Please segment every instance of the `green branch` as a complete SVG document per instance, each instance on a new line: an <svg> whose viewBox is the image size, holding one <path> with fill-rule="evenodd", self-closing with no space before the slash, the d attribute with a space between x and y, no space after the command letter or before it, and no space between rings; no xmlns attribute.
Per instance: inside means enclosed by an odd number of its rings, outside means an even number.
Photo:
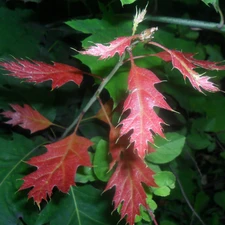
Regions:
<svg viewBox="0 0 225 225"><path fill-rule="evenodd" d="M65 131L62 135L61 138L65 138L68 134L75 126L79 120L88 110L98 98L99 95L109 81L118 70L123 64L124 56L125 58L125 52L120 58L120 60L118 62L106 78L104 78L104 79L98 88L95 93L85 106L82 111L74 120L71 124Z"/></svg>
<svg viewBox="0 0 225 225"><path fill-rule="evenodd" d="M218 23L211 22L187 19L171 17L159 16L153 16L149 14L146 16L144 22L157 22L169 24L174 24L179 25L188 26L192 28L199 29L203 29L210 30L222 33L225 33L225 25L223 25L223 22L225 21L221 21ZM128 19L132 18L130 14L125 14L121 15L121 14L116 15L116 16Z"/></svg>
<svg viewBox="0 0 225 225"><path fill-rule="evenodd" d="M193 28L204 29L220 32L225 32L225 26L222 26L222 28L220 23L216 23L212 22L202 21L186 19L176 18L172 17L154 16L146 16L145 21L147 21L152 22L150 21L158 22L174 24L179 25L188 26Z"/></svg>

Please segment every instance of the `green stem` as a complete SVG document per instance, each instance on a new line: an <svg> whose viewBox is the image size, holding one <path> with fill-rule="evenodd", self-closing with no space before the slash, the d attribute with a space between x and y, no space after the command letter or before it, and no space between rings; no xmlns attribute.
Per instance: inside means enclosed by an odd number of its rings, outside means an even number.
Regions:
<svg viewBox="0 0 225 225"><path fill-rule="evenodd" d="M146 22L147 20L148 23L153 21L156 22L174 24L179 25L188 26L192 28L201 29L205 29L220 32L222 33L225 32L225 25L222 25L223 20L219 23L216 23L212 22L195 20L178 18L161 16L153 16L149 14L146 16L144 22ZM130 20L131 16L130 14L122 14L124 15L118 14L117 17L129 18Z"/></svg>
<svg viewBox="0 0 225 225"><path fill-rule="evenodd" d="M104 78L104 79L98 88L95 93L83 109L81 113L77 116L71 124L65 131L62 135L61 139L62 138L65 138L68 134L74 127L77 123L80 117L85 114L88 110L93 104L97 99L99 95L109 81L117 71L123 64L124 56L125 58L125 52L120 58L120 60L118 62L106 78Z"/></svg>
<svg viewBox="0 0 225 225"><path fill-rule="evenodd" d="M218 4L218 12L220 16L220 21L219 28L222 28L224 25L224 17L222 12Z"/></svg>
<svg viewBox="0 0 225 225"><path fill-rule="evenodd" d="M195 210L191 204L184 190L181 182L178 175L177 174L171 165L169 165L169 167L173 173L176 178L178 184L180 188L182 194L188 206L192 212L196 217L202 225L206 225L199 215Z"/></svg>
<svg viewBox="0 0 225 225"><path fill-rule="evenodd" d="M203 21L195 20L176 18L172 17L154 16L146 16L145 21L150 21L166 23L181 25L187 26L195 28L212 30L214 31L221 32L225 32L225 26L221 26L221 25L222 24L218 23Z"/></svg>

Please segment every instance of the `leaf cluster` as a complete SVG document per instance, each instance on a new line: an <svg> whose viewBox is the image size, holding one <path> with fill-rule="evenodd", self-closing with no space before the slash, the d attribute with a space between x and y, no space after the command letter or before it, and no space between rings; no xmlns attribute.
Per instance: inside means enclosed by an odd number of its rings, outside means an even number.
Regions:
<svg viewBox="0 0 225 225"><path fill-rule="evenodd" d="M3 224L43 225L48 224L116 224L120 219L119 214L133 224L130 218L131 204L119 200L118 192L123 193L124 189L120 189L123 182L126 187L139 187L142 198L147 198L134 220L138 224L153 224L150 214L145 208L149 207L156 217L159 224L165 225L192 224L204 224L220 225L224 224L225 186L223 173L225 139L223 111L225 105L223 92L202 94L193 89L188 76L185 82L174 64L170 64L174 53L168 61L168 55L157 57L144 57L135 59L136 67L149 69L162 80L168 80L154 86L156 90L164 94L170 107L178 113L170 112L160 108L154 109L167 125L163 126L165 138L156 136L150 148L156 148L156 151L146 156L145 161L147 166L145 171L141 160L128 153L124 153L124 157L117 168L118 154L111 151L112 158L108 153L109 148L117 151L120 146L111 145L110 140L119 138L115 135L108 136L113 129L109 125L99 103L95 101L83 118L77 131L79 138L86 137L85 141L79 139L85 149L89 149L83 157L89 158L77 170L76 177L70 172L75 168L61 168L61 172L68 170L67 174L76 186L68 186L67 190L60 189L61 179L57 186L61 191L68 192L67 196L52 187L44 201L36 200L41 210L34 205L32 199L27 200L28 190L18 191L33 186L32 182L26 186L22 185L36 169L27 165L25 161L39 168L43 165L39 160L43 156L44 161L52 146L59 150L59 145L53 146L63 132L63 127L69 127L94 94L101 80L85 76L83 82L74 80L72 75L68 80L56 81L53 74L44 80L54 80L41 83L24 76L38 84L26 83L5 75L5 71L1 70L0 83L0 105L1 113L0 144L0 197L1 207L0 218ZM71 46L85 51L95 43L106 45L119 37L130 36L132 24L131 20L135 5L125 5L134 1L120 1L112 3L98 4L94 1L71 1L71 11L75 3L85 8L83 15L101 12L102 18L95 17L90 19L72 19L69 15L65 25L35 23L33 11L20 6L14 10L2 4L0 12L4 19L0 26L4 32L0 46L0 56L5 64L9 55L22 58L26 57L47 62L54 61L62 62L68 65L67 71L71 76L70 66L76 69L75 73L82 71L105 78L119 59L118 55L109 59L100 60L86 54L79 54L70 50ZM224 58L222 46L224 41L216 42L225 36L204 31L197 31L177 25L162 25L154 40L168 48L184 52L198 53L195 58L221 62ZM106 108L108 99L113 99L113 109L111 105L106 113L113 124L121 117L121 101L127 98L129 63L125 63L117 72L106 86L100 96ZM33 134L17 126L13 127L6 125L3 116L12 117L12 109L8 104L12 104L14 115L29 105L47 119L47 127L53 122L61 125ZM157 47L137 45L133 52L133 57L148 54L157 56ZM140 180L127 184L121 173L120 167L129 167L128 162L135 162L130 177L137 176ZM223 71L207 71L207 76L212 77L223 91ZM121 4L130 15L129 19L113 15L122 11ZM189 7L200 7L198 2L194 1L177 1ZM150 27L146 21L138 27L141 31ZM218 2L204 1L218 9ZM39 63L25 60L29 67ZM115 209L112 215L113 208L111 202L114 196ZM66 83L69 79L80 85L80 89L72 82ZM104 190L116 186L114 190L104 192ZM154 174L154 185L151 181L152 170ZM190 12L181 16L189 17L193 14ZM125 191L121 198L130 194ZM125 224L126 220L121 220L119 224ZM205 71L198 69L199 75ZM159 1L159 11L163 12L160 7L161 1ZM38 3L41 9L44 3ZM164 3L169 7L173 3ZM66 84L58 89L51 89ZM77 59L83 62L86 66L82 65ZM177 14L176 10L169 13ZM196 89L202 90L197 84ZM110 12L105 6L110 6ZM117 184L112 182L117 178ZM71 165L70 161L64 165ZM36 182L41 184L41 179ZM32 2L28 2L33 8ZM113 116L109 115L113 110ZM20 119L19 124L23 124Z"/></svg>

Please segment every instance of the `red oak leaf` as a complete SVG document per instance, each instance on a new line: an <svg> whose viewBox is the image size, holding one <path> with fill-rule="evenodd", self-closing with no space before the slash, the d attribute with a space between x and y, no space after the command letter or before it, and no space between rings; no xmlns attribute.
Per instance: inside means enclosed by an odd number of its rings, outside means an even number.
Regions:
<svg viewBox="0 0 225 225"><path fill-rule="evenodd" d="M18 61L6 62L0 62L0 66L1 66L6 70L12 72L8 75L13 76L22 79L26 79L26 82L30 82L41 83L48 80L52 80L52 89L59 87L70 81L74 82L78 85L80 85L83 79L83 75L81 74L85 73L74 67L67 65L59 63L55 63L52 65L41 62L35 61L29 62L31 61L23 60L16 60Z"/></svg>
<svg viewBox="0 0 225 225"><path fill-rule="evenodd" d="M163 108L168 110L172 110L170 106L165 102L163 95L153 86L156 84L161 82L154 73L146 69L137 67L132 61L131 68L128 79L128 89L130 93L126 100L125 100L123 112L130 110L128 117L121 121L122 128L121 129L121 136L126 134L130 131L133 131L130 137L130 143L134 143L134 148L142 159L148 151L153 151L153 149L149 149L148 142L154 143L153 134L158 134L163 137L164 137L161 126L164 122L156 113L153 108L158 107Z"/></svg>
<svg viewBox="0 0 225 225"><path fill-rule="evenodd" d="M180 71L183 75L184 79L188 78L193 87L199 91L200 92L202 92L202 88L203 89L207 91L214 92L220 91L220 89L215 86L210 80L209 82L210 77L201 75L197 73L194 69L198 66L202 67L206 69L211 69L224 70L225 66L220 66L216 64L218 63L209 62L201 60L197 60L193 58L193 54L187 53L183 53L179 51L174 50L170 50L163 46L159 44L154 42L149 43L157 46L160 47L166 51L167 52L161 52L154 55L158 57L159 57L165 61L170 62L168 61L172 61L173 66Z"/></svg>
<svg viewBox="0 0 225 225"><path fill-rule="evenodd" d="M200 60L193 58L195 54L191 53L182 53L184 57L194 64L195 65L199 67L201 67L208 70L225 70L225 65L220 65L221 62L213 62L205 60ZM162 51L164 52L160 52L156 54L154 54L154 55L159 57L165 61L168 62L172 61L171 54L166 51ZM194 66L193 68L195 68Z"/></svg>
<svg viewBox="0 0 225 225"><path fill-rule="evenodd" d="M112 116L113 102L111 98L109 101L107 101L104 105L100 105L102 106L101 108L94 117L95 118L96 118L106 123L109 123L109 119L111 121ZM104 107L104 111L103 109L102 107Z"/></svg>
<svg viewBox="0 0 225 225"><path fill-rule="evenodd" d="M115 171L109 181L107 185L105 190L109 190L115 186L115 194L113 200L115 210L122 202L121 213L121 218L124 218L127 214L127 221L130 225L134 225L135 217L136 215L140 215L140 211L139 208L141 204L148 210L148 206L146 202L146 194L143 188L142 183L144 183L149 186L157 186L154 181L153 177L154 173L151 169L147 167L143 160L134 153L132 149L127 149L123 154L119 161Z"/></svg>
<svg viewBox="0 0 225 225"><path fill-rule="evenodd" d="M120 131L121 127L112 127L114 126L110 127L109 140L109 151L110 153L112 158L109 169L111 170L114 167L116 163L120 158L121 153L126 149L129 144L129 138L125 135L121 137L120 136Z"/></svg>
<svg viewBox="0 0 225 225"><path fill-rule="evenodd" d="M21 190L33 187L28 194L28 198L33 198L39 207L41 200L47 200L47 197L50 197L52 193L52 190L56 185L61 192L67 193L71 185L75 185L74 179L76 171L79 166L91 166L89 155L87 149L93 144L90 140L80 136L77 136L74 132L73 134L57 142L45 146L48 151L42 155L34 157L27 162L29 164L37 167L36 171L28 175L23 178L24 182L20 189Z"/></svg>
<svg viewBox="0 0 225 225"><path fill-rule="evenodd" d="M195 54L189 53L184 53L184 56L190 61L194 64L199 67L201 67L208 70L225 70L225 65L220 65L219 66L220 62L214 62L203 60L198 60L194 58L193 59L194 55Z"/></svg>
<svg viewBox="0 0 225 225"><path fill-rule="evenodd" d="M108 46L97 43L95 46L92 46L85 51L80 51L81 54L83 54L95 56L100 56L99 60L100 59L105 59L111 57L112 57L117 53L121 56L124 52L126 48L130 46L131 42L131 41L134 37L132 36L128 36L130 37L120 37L115 40L110 42Z"/></svg>
<svg viewBox="0 0 225 225"><path fill-rule="evenodd" d="M18 125L23 128L25 129L29 129L31 133L33 133L47 128L52 125L53 125L53 123L43 116L37 111L30 107L29 105L25 104L24 107L19 106L21 105L16 104L12 104L10 105L15 111L16 112L11 111L7 111L2 113L1 114L8 118L12 119L4 123L10 124L13 126Z"/></svg>

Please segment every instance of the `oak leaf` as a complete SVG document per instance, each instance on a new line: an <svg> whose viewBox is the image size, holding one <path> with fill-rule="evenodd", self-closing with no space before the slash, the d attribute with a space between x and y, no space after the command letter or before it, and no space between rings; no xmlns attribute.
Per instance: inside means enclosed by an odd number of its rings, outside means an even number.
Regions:
<svg viewBox="0 0 225 225"><path fill-rule="evenodd" d="M135 224L134 223L136 215L140 215L140 208L139 210L140 205L144 206L147 210L149 208L146 202L146 194L142 185L144 182L148 186L156 187L157 186L154 181L153 177L154 173L151 169L147 167L143 160L134 153L133 149L130 148L124 151L122 156L118 162L116 169L109 181L107 185L105 190L109 190L115 186L115 192L113 200L115 209L119 207L120 204L122 204L121 211L120 211L122 219L127 215L126 221L131 225Z"/></svg>
<svg viewBox="0 0 225 225"><path fill-rule="evenodd" d="M195 65L202 68L209 70L225 70L225 65L221 65L220 66L221 62L215 62L204 60L199 60L194 58L194 55L196 54L190 53L183 53L182 51L182 53L184 57ZM159 57L165 61L168 62L172 61L171 55L167 51L163 51L155 54L154 55ZM174 50L172 50L170 51L176 52L178 52Z"/></svg>
<svg viewBox="0 0 225 225"><path fill-rule="evenodd" d="M224 70L225 66L220 66L213 62L209 62L202 60L197 60L193 58L193 54L187 53L182 53L181 51L171 50L159 44L154 42L149 42L165 50L165 52L161 52L154 55L158 57L159 57L165 61L169 62L170 60L172 63L174 68L178 69L182 74L184 78L184 81L187 77L188 78L193 87L199 91L199 92L203 92L202 89L211 92L216 92L221 90L217 87L216 87L214 83L210 81L211 77L205 76L196 72L194 69L198 66L199 66L203 68L212 70L213 69L220 70Z"/></svg>
<svg viewBox="0 0 225 225"><path fill-rule="evenodd" d="M86 51L80 51L80 53L85 55L100 56L99 60L100 59L105 59L111 57L112 57L117 53L121 56L124 52L126 48L130 46L131 42L131 41L134 37L132 36L128 36L130 37L120 37L110 42L108 46L97 43L93 46L89 47Z"/></svg>
<svg viewBox="0 0 225 225"><path fill-rule="evenodd" d="M21 105L16 104L12 104L10 105L15 111L16 112L10 111L6 111L0 114L10 119L10 120L4 123L9 124L10 124L13 126L18 125L23 128L25 129L29 129L31 133L33 133L47 128L52 125L54 124L46 118L37 111L25 103L24 107L19 106Z"/></svg>
<svg viewBox="0 0 225 225"><path fill-rule="evenodd" d="M0 62L0 67L1 65L4 69L9 71L11 73L8 75L13 76L21 79L25 79L27 83L28 82L42 83L42 82L50 80L52 81L52 89L59 87L70 81L74 82L78 85L80 85L83 79L83 74L84 72L75 67L60 63L55 63L54 61L53 65L47 64L43 62L36 61L20 60L15 60L17 61L5 62Z"/></svg>
<svg viewBox="0 0 225 225"><path fill-rule="evenodd" d="M163 108L168 110L172 110L165 100L162 94L156 89L154 85L161 82L154 73L146 69L138 67L132 62L131 68L128 79L128 89L130 93L124 103L123 113L129 109L130 113L127 118L126 118L119 123L122 125L121 132L121 136L126 134L132 130L130 137L130 143L134 143L134 149L137 150L137 154L142 158L144 158L145 154L154 150L149 148L148 142L154 143L153 134L157 134L164 137L161 124L165 123L157 114L154 110L154 107L158 107Z"/></svg>
<svg viewBox="0 0 225 225"><path fill-rule="evenodd" d="M48 151L45 153L39 156L31 158L27 163L33 166L37 167L37 170L23 178L24 182L20 189L21 190L33 187L28 194L28 198L33 198L39 207L41 200L47 200L47 197L50 197L52 193L52 190L56 185L61 192L67 193L71 185L75 185L74 178L75 180L75 174L79 166L91 166L89 155L87 149L93 144L90 140L80 136L78 136L74 133L69 136L59 141L52 144L45 145Z"/></svg>

